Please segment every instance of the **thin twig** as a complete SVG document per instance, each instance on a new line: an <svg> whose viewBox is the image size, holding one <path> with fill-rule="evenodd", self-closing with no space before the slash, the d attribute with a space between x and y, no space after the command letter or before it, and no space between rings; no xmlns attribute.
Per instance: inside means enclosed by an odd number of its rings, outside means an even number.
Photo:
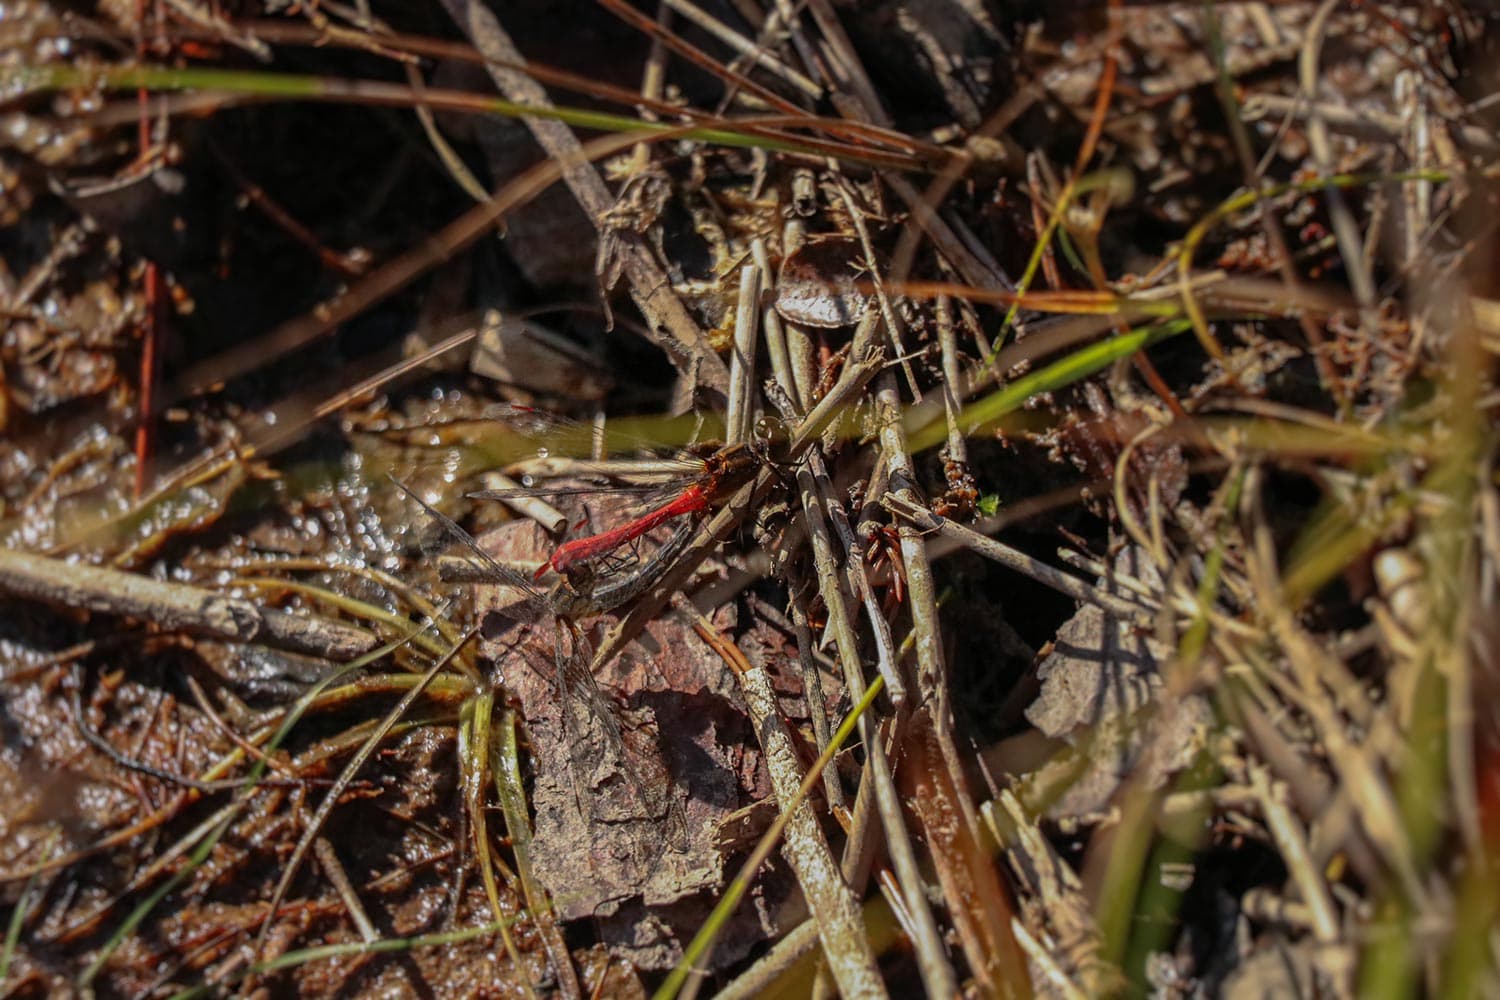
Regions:
<svg viewBox="0 0 1500 1000"><path fill-rule="evenodd" d="M658 344L670 354L690 361L686 374L692 383L723 393L727 389L728 375L724 366L708 344L706 336L671 287L671 283L639 234L627 232L612 234L620 242L617 251L633 297ZM524 65L524 59L489 8L470 0L444 0L444 6L477 48L488 60L487 69L498 89L508 100L548 109L552 106L546 91L527 74L497 64ZM562 176L588 216L601 231L614 200L604 182L583 154L583 148L568 126L560 122L528 117L524 120L549 157L566 165Z"/></svg>
<svg viewBox="0 0 1500 1000"><path fill-rule="evenodd" d="M1309 111L1307 137L1312 156L1324 175L1331 176L1337 172L1327 126L1321 114L1322 102L1318 100L1319 76L1319 55L1324 41L1328 20L1340 6L1339 0L1324 0L1308 25L1298 60L1299 85ZM1372 311L1376 301L1375 285L1363 252L1363 240L1348 204L1339 188L1329 185L1323 189L1332 225L1353 293L1360 304L1367 329L1374 331L1376 319Z"/></svg>
<svg viewBox="0 0 1500 1000"><path fill-rule="evenodd" d="M343 661L372 649L379 640L363 630L312 615L298 615L257 606L254 602L185 584L164 582L117 570L81 565L23 552L0 550L0 591L67 608L87 610L152 622L166 630L180 630L229 641L246 642Z"/></svg>
<svg viewBox="0 0 1500 1000"><path fill-rule="evenodd" d="M1151 623L1151 615L1139 605L1099 589L1089 583L1055 568L1016 549L934 514L907 498L897 495L888 495L882 502L885 507L926 531L933 532L1078 601L1097 606L1109 614L1147 628Z"/></svg>
<svg viewBox="0 0 1500 1000"><path fill-rule="evenodd" d="M793 402L794 408L799 415L805 412L806 406L793 372L788 341L780 316L769 302L774 298L776 275L771 267L765 241L758 236L751 243L752 257L760 273L760 287L773 290L763 311L761 319L773 376L782 389Z"/></svg>
<svg viewBox="0 0 1500 1000"><path fill-rule="evenodd" d="M380 936L364 908L331 842L326 837L318 836L314 842L314 852L325 875L334 886L362 940L368 943L379 940Z"/></svg>
<svg viewBox="0 0 1500 1000"><path fill-rule="evenodd" d="M482 481L487 492L507 494L497 499L516 512L534 521L546 531L555 535L568 527L568 517L539 496L527 494L521 483L500 471L491 471L484 474Z"/></svg>
<svg viewBox="0 0 1500 1000"><path fill-rule="evenodd" d="M814 656L814 643L803 600L794 600L792 604L792 622L795 635L804 693L818 751L827 746L830 736L827 702L823 689L821 672ZM829 768L824 773L825 794L830 808L837 809L844 806L844 793L836 768Z"/></svg>
<svg viewBox="0 0 1500 1000"><path fill-rule="evenodd" d="M814 102L822 99L823 89L816 83L797 71L786 65L765 49L741 35L687 0L663 0L664 4L715 37L752 62L795 87Z"/></svg>

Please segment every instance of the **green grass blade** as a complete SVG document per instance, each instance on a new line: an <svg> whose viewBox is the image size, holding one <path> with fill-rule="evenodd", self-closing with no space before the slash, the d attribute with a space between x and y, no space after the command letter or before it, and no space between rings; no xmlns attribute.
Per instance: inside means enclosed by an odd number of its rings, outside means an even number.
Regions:
<svg viewBox="0 0 1500 1000"><path fill-rule="evenodd" d="M1060 389L1107 367L1114 362L1161 341L1188 331L1192 327L1186 319L1176 319L1144 327L1088 346L1044 368L1016 379L994 393L965 407L956 419L966 433L972 434L1022 406L1034 395ZM918 452L942 443L946 438L945 421L937 420L910 433L909 439L911 451Z"/></svg>

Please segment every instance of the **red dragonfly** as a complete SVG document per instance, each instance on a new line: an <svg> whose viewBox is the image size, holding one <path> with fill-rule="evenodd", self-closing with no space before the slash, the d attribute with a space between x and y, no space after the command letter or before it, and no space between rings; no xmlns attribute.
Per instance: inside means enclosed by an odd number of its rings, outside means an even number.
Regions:
<svg viewBox="0 0 1500 1000"><path fill-rule="evenodd" d="M727 445L704 457L687 455L665 465L653 464L651 468L668 473L669 480L651 487L661 495L647 510L608 530L564 542L535 573L538 579L549 569L561 575L617 553L622 548L675 518L704 512L748 480L760 463L756 455L744 445ZM613 488L601 486L583 489L535 487L478 491L468 494L471 498L504 500L564 494L608 492ZM533 434L543 421L556 428L555 436L577 439L577 425L524 408L509 406L501 416L509 422L522 422ZM540 448L539 453L550 453L551 448ZM638 493L640 487L624 487Z"/></svg>

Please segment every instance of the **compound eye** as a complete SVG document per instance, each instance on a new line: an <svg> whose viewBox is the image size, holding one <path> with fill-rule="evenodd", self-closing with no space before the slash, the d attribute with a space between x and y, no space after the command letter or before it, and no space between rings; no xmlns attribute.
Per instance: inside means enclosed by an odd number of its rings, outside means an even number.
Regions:
<svg viewBox="0 0 1500 1000"><path fill-rule="evenodd" d="M758 444L767 444L778 437L785 438L787 433L785 422L777 418L763 415L754 422L752 429L752 438Z"/></svg>
<svg viewBox="0 0 1500 1000"><path fill-rule="evenodd" d="M762 416L755 421L752 430L752 448L773 463L784 463L787 459L790 440L790 431L786 422L778 418L767 416Z"/></svg>

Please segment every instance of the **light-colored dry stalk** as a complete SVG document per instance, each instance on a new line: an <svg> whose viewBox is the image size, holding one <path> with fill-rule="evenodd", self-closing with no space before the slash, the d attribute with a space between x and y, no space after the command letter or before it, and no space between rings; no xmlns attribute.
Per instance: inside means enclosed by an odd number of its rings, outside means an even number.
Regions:
<svg viewBox="0 0 1500 1000"><path fill-rule="evenodd" d="M1333 944L1341 939L1339 915L1329 891L1310 854L1305 831L1286 803L1286 789L1271 780L1267 766L1252 764L1249 769L1249 784L1257 800L1268 831L1302 898L1302 902L1310 908L1314 935L1321 944Z"/></svg>
<svg viewBox="0 0 1500 1000"><path fill-rule="evenodd" d="M960 400L967 397L967 382L960 367L956 333L953 320L951 297L941 294L934 305L943 378L940 390L948 432L946 455L949 460L958 463L966 463L968 457L966 440L957 419L961 404Z"/></svg>
<svg viewBox="0 0 1500 1000"><path fill-rule="evenodd" d="M812 338L802 326L787 320L784 326L789 363L796 391L790 392L791 398L805 408L813 403L815 387L818 381L815 346ZM794 215L788 218L783 228L781 247L783 258L793 252L805 242L805 222ZM816 178L811 171L800 171L797 176L808 178L816 198ZM777 280L773 277L769 284L774 288Z"/></svg>
<svg viewBox="0 0 1500 1000"><path fill-rule="evenodd" d="M744 971L714 994L715 1000L752 1000L765 995L775 987L786 973L812 949L816 947L819 939L816 924L811 920L802 922L774 943L769 950Z"/></svg>
<svg viewBox="0 0 1500 1000"><path fill-rule="evenodd" d="M841 584L846 578L865 606L877 652L877 664L889 690L894 678L901 696L891 696L899 714L888 736L894 746L901 740L905 686L888 624L870 587L842 511L830 498L831 486L821 465L821 455L813 450L797 477L810 537L814 541L815 562L837 648L853 693L862 690L863 678L854 674L859 661L858 641L853 631ZM867 764L859 798L868 802L867 788L874 788L873 802L879 815L885 844L894 868L898 893L891 901L893 911L901 915L917 950L920 972L932 995L949 995L943 991L953 979L927 898L885 753L888 735L866 730ZM837 555L823 519L825 511L842 534L847 563L840 574ZM860 844L845 857L863 869L873 844Z"/></svg>
<svg viewBox="0 0 1500 1000"><path fill-rule="evenodd" d="M953 740L950 686L942 651L942 633L937 607L935 584L922 533L909 525L898 525L898 536L906 573L917 665L918 691L922 703L932 714L942 754L956 788L967 789L961 759ZM876 403L880 439L893 492L914 503L916 480L900 419L901 402L892 377L888 374L877 383ZM979 826L970 796L963 794L961 807L964 818L974 836L978 835Z"/></svg>
<svg viewBox="0 0 1500 1000"><path fill-rule="evenodd" d="M766 12L757 38L763 45L783 34L789 41L805 73L812 79L819 81L819 85L827 89L829 84L822 71L822 62L815 56L812 46L803 30L796 10L785 0L775 0L774 5ZM753 0L741 0L741 7L755 7ZM747 12L747 20L754 20Z"/></svg>
<svg viewBox="0 0 1500 1000"><path fill-rule="evenodd" d="M950 996L956 991L955 975L943 952L942 943L927 898L885 750L885 740L867 718L860 719L867 756L866 779L874 790L874 801L882 822L886 846L900 886L900 902L910 918L919 971L931 996ZM859 645L842 589L846 577L828 529L823 498L812 467L821 458L814 450L796 473L805 521L813 548L815 569L846 684L851 697L858 697L865 689ZM881 657L882 676L889 687L894 679L904 692L889 636L889 628L876 609L871 619L885 625L886 655ZM893 695L892 700L899 706L906 701Z"/></svg>
<svg viewBox="0 0 1500 1000"><path fill-rule="evenodd" d="M314 840L313 851L324 874L333 885L350 919L364 942L368 943L378 940L380 936L364 908L332 843L326 837L320 836Z"/></svg>
<svg viewBox="0 0 1500 1000"><path fill-rule="evenodd" d="M792 867L811 910L831 973L845 997L879 997L888 996L865 931L858 900L844 881L810 804L804 800L795 810L785 830L782 853ZM776 693L762 668L752 667L738 677L779 801L785 806L797 797L802 780L801 766L790 735L778 713Z"/></svg>
<svg viewBox="0 0 1500 1000"><path fill-rule="evenodd" d="M754 414L753 409L755 361L758 343L761 283L759 270L754 263L748 263L741 268L733 345L730 366L729 390L726 420L726 439L729 443L742 444L749 441Z"/></svg>
<svg viewBox="0 0 1500 1000"><path fill-rule="evenodd" d="M745 37L687 0L663 0L664 4L723 43L753 64L762 68L795 87L814 102L821 100L823 95L821 87L806 76L785 64L764 47Z"/></svg>
<svg viewBox="0 0 1500 1000"><path fill-rule="evenodd" d="M873 782L869 779L867 763L861 770L861 778L850 820L841 868L846 881L859 892L867 885L879 843L880 830L873 800Z"/></svg>
<svg viewBox="0 0 1500 1000"><path fill-rule="evenodd" d="M820 752L827 746L831 736L829 725L827 702L823 688L821 672L814 656L814 641L803 599L793 599L791 611L793 627L804 694L817 748ZM836 767L826 769L823 776L825 796L831 809L841 809L846 802Z"/></svg>
<svg viewBox="0 0 1500 1000"><path fill-rule="evenodd" d="M799 417L806 412L806 403L793 372L787 336L780 316L769 302L762 311L761 320L773 377L792 403ZM776 276L770 264L769 254L763 239L756 237L751 244L752 257L760 273L760 287L773 290L768 299L774 299Z"/></svg>
<svg viewBox="0 0 1500 1000"><path fill-rule="evenodd" d="M76 564L18 551L0 550L0 592L73 609L124 616L152 623L167 631L179 630L223 640L252 643L344 662L376 646L377 637L363 630L317 616L295 614L259 606L256 602L185 584L162 581L118 570Z"/></svg>
<svg viewBox="0 0 1500 1000"><path fill-rule="evenodd" d="M1027 901L1023 908L1029 938L1045 943L1049 960L1063 978L1086 995L1105 995L1104 981L1114 973L1100 958L1101 936L1078 877L1070 863L1063 859L1040 829L1036 817L1028 814L1014 791L1004 789L996 799L983 804L980 811L994 843L1001 848L1016 879L1021 896ZM1013 931L1022 925L1019 917L1012 926Z"/></svg>
<svg viewBox="0 0 1500 1000"><path fill-rule="evenodd" d="M891 771L883 740L876 739L867 745L870 779L874 785L876 806L882 822L884 840L910 924L909 930L920 976L929 996L958 996L955 972L948 958L930 903ZM892 738L898 738L901 728L898 724L892 728Z"/></svg>
<svg viewBox="0 0 1500 1000"><path fill-rule="evenodd" d="M966 839L978 842L980 829L960 757L953 740L950 690L941 648L942 638L933 579L921 534L908 526L898 526L898 536L907 578L907 590L913 622L913 640L916 653L921 710L928 719L947 773L945 781L933 782L939 796L947 788L956 800L943 803L948 814L964 822ZM876 401L879 435L893 487L899 492L915 482L900 422L900 401L893 376L888 372L877 381ZM913 898L914 890L919 888L917 871L904 872L898 857L892 853L909 904L919 925L933 919L925 897ZM986 968L994 956L969 954L970 962L977 968ZM891 841L890 818L882 809L882 816L888 824L887 837ZM934 972L950 971L944 958L943 967ZM1000 933L1007 936L1010 929L1001 927Z"/></svg>
<svg viewBox="0 0 1500 1000"><path fill-rule="evenodd" d="M648 104L660 102L664 93L667 59L667 50L660 37L652 36L642 74L640 93L647 103L638 109L644 120L657 121L660 117ZM642 143L636 146L634 152L634 168L637 172L647 169L651 160L650 144ZM669 30L671 17L670 10L664 3L657 8L656 23L664 31Z"/></svg>
<svg viewBox="0 0 1500 1000"><path fill-rule="evenodd" d="M546 531L553 534L559 534L568 527L568 517L538 496L525 494L524 488L520 482L502 472L493 470L483 474L481 481L484 488L491 491L503 491L508 495L501 498L501 502L517 513L535 522Z"/></svg>
<svg viewBox="0 0 1500 1000"><path fill-rule="evenodd" d="M1399 881L1403 892L1420 909L1425 909L1429 895L1418 874L1412 848L1391 789L1377 763L1347 730L1337 710L1325 695L1325 669L1330 660L1295 623L1282 595L1275 570L1274 543L1263 519L1256 527L1253 551L1247 569L1258 594L1256 606L1281 649L1301 692L1301 707L1307 713L1342 784L1342 788L1358 805L1361 826Z"/></svg>
<svg viewBox="0 0 1500 1000"><path fill-rule="evenodd" d="M1309 100L1305 94L1290 96L1266 93L1257 93L1246 97L1241 106L1242 117L1249 124L1278 115L1287 116L1292 120L1305 121L1315 115L1321 118L1325 128L1360 139L1387 142L1399 141L1411 126L1401 115L1386 113L1370 106L1351 107L1333 100ZM1500 138L1493 132L1474 124L1452 123L1456 137L1466 146L1492 155L1500 149ZM1431 165L1418 161L1415 166ZM1408 184L1425 183L1414 180Z"/></svg>
<svg viewBox="0 0 1500 1000"><path fill-rule="evenodd" d="M1378 883L1386 871L1377 851L1353 817L1351 799L1341 793L1307 749L1294 745L1274 720L1285 714L1285 708L1265 684L1272 672L1270 664L1252 650L1231 647L1216 636L1216 644L1231 663L1245 663L1249 666L1226 668L1225 675L1243 687L1245 697L1236 697L1233 702L1250 747L1290 789L1300 814L1317 817L1309 850L1320 866L1338 850L1345 853L1354 872L1367 883Z"/></svg>
<svg viewBox="0 0 1500 1000"><path fill-rule="evenodd" d="M1054 958L1052 952L1033 937L1028 931L1020 919L1013 919L1012 930L1018 944L1028 957L1042 972L1046 982L1065 1000L1086 1000L1087 995L1070 979Z"/></svg>

